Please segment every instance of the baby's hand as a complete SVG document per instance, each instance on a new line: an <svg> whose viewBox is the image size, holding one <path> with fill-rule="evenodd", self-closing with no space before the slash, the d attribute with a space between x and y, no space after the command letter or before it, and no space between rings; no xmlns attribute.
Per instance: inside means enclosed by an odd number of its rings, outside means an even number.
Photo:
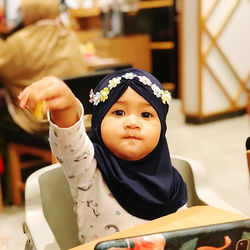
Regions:
<svg viewBox="0 0 250 250"><path fill-rule="evenodd" d="M61 127L68 127L73 125L78 119L77 106L78 106L77 101L74 95L68 86L61 80L59 78L50 76L51 77L46 77L34 83L27 87L19 94L18 98L20 102L20 108L27 108L34 112L36 107L39 103L43 102L45 103L44 110L45 113L48 108L49 109L51 118L54 123Z"/></svg>

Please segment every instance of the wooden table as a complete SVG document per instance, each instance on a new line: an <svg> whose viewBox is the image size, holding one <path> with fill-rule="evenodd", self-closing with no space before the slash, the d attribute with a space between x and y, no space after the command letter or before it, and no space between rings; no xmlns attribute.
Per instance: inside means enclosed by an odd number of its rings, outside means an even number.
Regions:
<svg viewBox="0 0 250 250"><path fill-rule="evenodd" d="M93 250L96 244L101 241L111 239L115 239L119 238L139 235L147 233L156 233L164 231L169 231L194 227L216 224L248 219L248 217L219 209L213 207L205 206L195 206L160 218L146 223L132 228L130 229L119 232L79 246L72 249L75 250Z"/></svg>

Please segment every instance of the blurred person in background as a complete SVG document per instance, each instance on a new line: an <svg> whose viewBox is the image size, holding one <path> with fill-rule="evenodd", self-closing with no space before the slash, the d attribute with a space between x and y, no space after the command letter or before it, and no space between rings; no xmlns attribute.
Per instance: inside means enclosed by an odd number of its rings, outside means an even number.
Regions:
<svg viewBox="0 0 250 250"><path fill-rule="evenodd" d="M57 0L21 0L20 5L20 14L22 18L22 22L23 28L13 33L5 40L1 40L0 45L0 84L5 90L5 96L9 112L16 124L28 133L34 133L43 132L48 130L48 124L47 120L43 121L37 120L29 110L20 110L17 98L18 94L27 86L36 81L46 76L51 75L63 78L86 74L86 69L83 57L80 51L80 42L73 31L64 27L60 20L60 7Z"/></svg>

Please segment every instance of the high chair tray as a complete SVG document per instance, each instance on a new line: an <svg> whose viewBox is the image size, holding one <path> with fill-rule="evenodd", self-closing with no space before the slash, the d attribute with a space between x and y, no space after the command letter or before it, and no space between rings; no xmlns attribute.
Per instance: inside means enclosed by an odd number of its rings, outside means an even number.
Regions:
<svg viewBox="0 0 250 250"><path fill-rule="evenodd" d="M97 244L94 249L96 250L117 249L164 249L168 250L185 249L191 250L198 249L225 249L250 250L250 219L244 220L234 222L224 223L178 230L153 234L146 234L138 236L123 238L112 240L104 241Z"/></svg>

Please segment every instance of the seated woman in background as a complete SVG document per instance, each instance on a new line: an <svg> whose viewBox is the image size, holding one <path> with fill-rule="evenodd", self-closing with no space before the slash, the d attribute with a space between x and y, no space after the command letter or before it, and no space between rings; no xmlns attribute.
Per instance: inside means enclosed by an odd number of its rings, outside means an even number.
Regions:
<svg viewBox="0 0 250 250"><path fill-rule="evenodd" d="M18 94L31 83L49 75L54 75L61 78L76 76L86 73L86 69L80 49L80 43L75 33L62 25L59 18L60 12L59 5L57 0L21 0L20 10L24 27L11 35L4 41L2 40L0 44L0 84L6 89L6 97L9 111L14 121L23 129L29 133L43 132L48 130L48 121L41 122L37 120L29 111L20 109L17 99Z"/></svg>

